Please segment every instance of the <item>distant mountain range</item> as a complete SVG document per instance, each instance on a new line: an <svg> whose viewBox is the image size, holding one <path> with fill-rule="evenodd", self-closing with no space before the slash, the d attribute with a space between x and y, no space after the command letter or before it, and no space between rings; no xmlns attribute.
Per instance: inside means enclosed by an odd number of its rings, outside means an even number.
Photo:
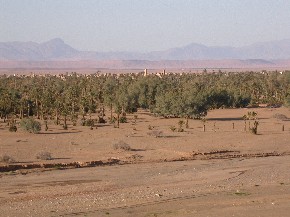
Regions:
<svg viewBox="0 0 290 217"><path fill-rule="evenodd" d="M290 57L290 39L252 44L252 45L241 47L217 46L207 46L200 44L193 43L183 47L174 48L162 51L157 51L145 53L129 52L102 52L80 51L65 43L62 39L57 38L43 43L27 42L0 42L0 68L21 66L23 67L36 66L41 67L50 66L49 62L53 62L56 66L79 65L83 67L93 67L102 66L115 68L120 67L130 68L151 66L159 68L166 67L205 67L210 66L214 67L250 66L288 66Z"/></svg>

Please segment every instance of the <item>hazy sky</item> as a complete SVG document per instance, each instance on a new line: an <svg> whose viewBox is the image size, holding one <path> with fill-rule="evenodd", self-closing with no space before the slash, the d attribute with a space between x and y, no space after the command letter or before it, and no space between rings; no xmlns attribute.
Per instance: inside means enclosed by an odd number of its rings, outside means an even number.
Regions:
<svg viewBox="0 0 290 217"><path fill-rule="evenodd" d="M212 46L226 45L233 46L239 46L248 45L255 42L276 40L290 38L290 0L0 0L0 41L28 41L43 42L55 38L60 38L75 48L82 50L107 51L146 51L159 50L186 45L194 42Z"/></svg>

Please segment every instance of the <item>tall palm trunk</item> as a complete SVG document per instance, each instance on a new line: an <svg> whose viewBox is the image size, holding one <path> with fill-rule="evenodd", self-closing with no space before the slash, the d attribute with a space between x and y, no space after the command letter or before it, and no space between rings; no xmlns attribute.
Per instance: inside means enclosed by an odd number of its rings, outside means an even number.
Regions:
<svg viewBox="0 0 290 217"><path fill-rule="evenodd" d="M190 117L186 116L186 128L189 128L189 118Z"/></svg>
<svg viewBox="0 0 290 217"><path fill-rule="evenodd" d="M67 126L67 115L64 115L64 126Z"/></svg>
<svg viewBox="0 0 290 217"><path fill-rule="evenodd" d="M117 128L119 128L120 122L120 113L117 113Z"/></svg>
<svg viewBox="0 0 290 217"><path fill-rule="evenodd" d="M39 108L39 104L38 99L35 100L36 108L36 113L37 119L40 119Z"/></svg>
<svg viewBox="0 0 290 217"><path fill-rule="evenodd" d="M55 113L55 121L56 125L59 125L59 118L58 111L56 108Z"/></svg>
<svg viewBox="0 0 290 217"><path fill-rule="evenodd" d="M110 107L110 113L111 111L110 118L111 122L113 119L113 104L111 102Z"/></svg>

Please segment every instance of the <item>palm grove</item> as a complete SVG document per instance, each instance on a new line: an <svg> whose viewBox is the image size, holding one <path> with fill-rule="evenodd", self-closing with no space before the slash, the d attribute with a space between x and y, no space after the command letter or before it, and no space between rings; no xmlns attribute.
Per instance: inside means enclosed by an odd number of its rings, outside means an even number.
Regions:
<svg viewBox="0 0 290 217"><path fill-rule="evenodd" d="M227 72L194 74L190 73L178 74L170 73L162 76L152 75L145 76L141 73L137 74L103 75L105 74L80 75L75 73L64 76L8 76L4 75L0 76L0 114L2 119L8 122L29 117L44 120L46 124L48 120L55 120L55 124L62 124L66 129L68 120L75 124L80 120L91 119L92 114L98 114L97 122L118 121L128 113L136 112L140 108L147 109L154 114L165 117L200 118L206 116L209 109L226 108L236 108L256 105L262 103L273 105L289 104L290 70L283 73L265 71L261 73L247 72L241 73Z"/></svg>

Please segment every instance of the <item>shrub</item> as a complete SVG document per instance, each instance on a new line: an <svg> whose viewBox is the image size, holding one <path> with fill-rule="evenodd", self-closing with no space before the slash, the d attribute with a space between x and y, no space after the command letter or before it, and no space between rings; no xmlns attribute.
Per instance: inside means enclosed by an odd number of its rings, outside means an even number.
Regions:
<svg viewBox="0 0 290 217"><path fill-rule="evenodd" d="M92 119L89 119L85 120L85 126L88 126L93 127L94 125L94 120Z"/></svg>
<svg viewBox="0 0 290 217"><path fill-rule="evenodd" d="M17 130L17 128L14 124L9 126L9 131L12 132L16 132Z"/></svg>
<svg viewBox="0 0 290 217"><path fill-rule="evenodd" d="M99 123L106 123L106 121L103 117L99 117L98 122Z"/></svg>
<svg viewBox="0 0 290 217"><path fill-rule="evenodd" d="M15 162L14 158L6 154L5 154L1 156L0 157L0 162L8 163L12 163Z"/></svg>
<svg viewBox="0 0 290 217"><path fill-rule="evenodd" d="M130 151L131 149L130 145L122 141L120 141L114 144L113 145L113 149L116 150L121 150L119 149L126 151Z"/></svg>
<svg viewBox="0 0 290 217"><path fill-rule="evenodd" d="M178 132L184 132L183 125L186 123L182 120L180 120L178 121L179 129L178 127Z"/></svg>
<svg viewBox="0 0 290 217"><path fill-rule="evenodd" d="M110 124L112 124L116 123L117 119L116 117L112 117L112 120L109 116L108 120Z"/></svg>
<svg viewBox="0 0 290 217"><path fill-rule="evenodd" d="M85 126L86 120L85 118L82 118L80 122L81 124L81 126Z"/></svg>
<svg viewBox="0 0 290 217"><path fill-rule="evenodd" d="M79 115L75 114L73 115L72 115L71 119L73 127L74 126L78 125L77 124L78 116Z"/></svg>
<svg viewBox="0 0 290 217"><path fill-rule="evenodd" d="M40 132L41 128L41 123L31 118L25 118L20 121L20 127L26 131L31 133L35 133L35 134Z"/></svg>
<svg viewBox="0 0 290 217"><path fill-rule="evenodd" d="M163 137L163 133L164 132L155 130L147 133L149 136L154 136L152 137L158 138Z"/></svg>
<svg viewBox="0 0 290 217"><path fill-rule="evenodd" d="M37 159L44 160L52 160L53 159L51 153L50 152L42 151L44 152L39 152L36 156Z"/></svg>
<svg viewBox="0 0 290 217"><path fill-rule="evenodd" d="M279 120L283 120L284 122L284 120L288 120L288 117L286 115L277 113L273 115L273 117Z"/></svg>
<svg viewBox="0 0 290 217"><path fill-rule="evenodd" d="M176 127L174 126L170 126L170 129L173 133L176 129Z"/></svg>
<svg viewBox="0 0 290 217"><path fill-rule="evenodd" d="M134 117L134 123L136 126L138 115L135 114Z"/></svg>
<svg viewBox="0 0 290 217"><path fill-rule="evenodd" d="M120 116L120 123L127 123L127 119L126 116L122 116L121 118Z"/></svg>
<svg viewBox="0 0 290 217"><path fill-rule="evenodd" d="M254 126L250 128L251 132L256 135L257 134L257 130L259 123L260 122L256 121L254 122Z"/></svg>

